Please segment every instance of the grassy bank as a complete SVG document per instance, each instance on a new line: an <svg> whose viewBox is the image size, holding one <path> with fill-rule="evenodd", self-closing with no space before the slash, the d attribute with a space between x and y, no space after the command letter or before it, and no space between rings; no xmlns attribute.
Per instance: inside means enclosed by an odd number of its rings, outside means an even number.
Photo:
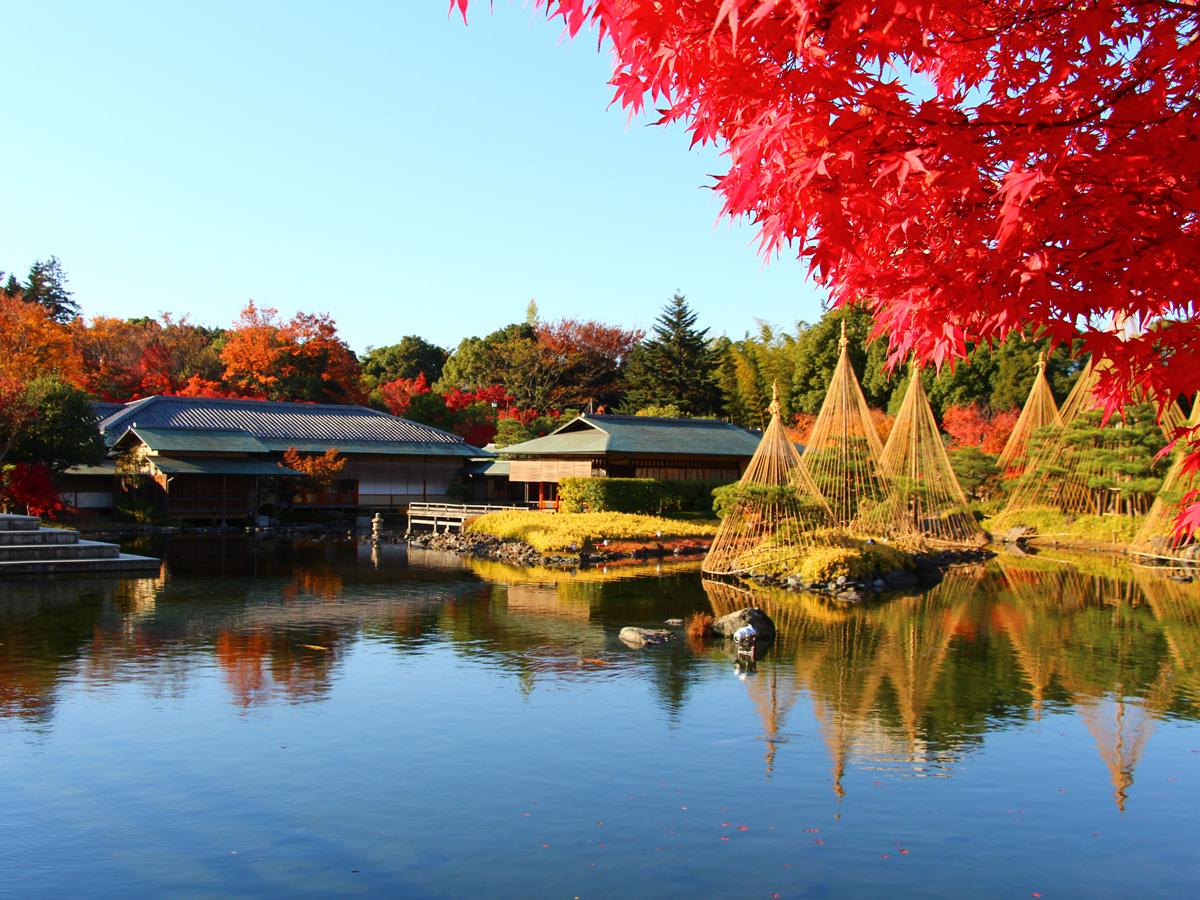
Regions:
<svg viewBox="0 0 1200 900"><path fill-rule="evenodd" d="M1126 546L1132 541L1142 521L1142 517L1107 515L1103 516L1089 515L1073 516L1052 508L1032 508L1027 510L1000 515L984 520L980 525L998 540L1013 527L1026 526L1036 529L1035 540L1039 538L1067 543L1075 543L1086 546Z"/></svg>
<svg viewBox="0 0 1200 900"><path fill-rule="evenodd" d="M639 542L647 544L685 539L710 540L716 531L716 521L684 521L653 516L619 513L562 513L550 514L533 511L512 511L487 514L473 520L467 525L467 531L492 535L504 540L523 541L543 553L559 552L570 553L597 547L605 540L612 542Z"/></svg>

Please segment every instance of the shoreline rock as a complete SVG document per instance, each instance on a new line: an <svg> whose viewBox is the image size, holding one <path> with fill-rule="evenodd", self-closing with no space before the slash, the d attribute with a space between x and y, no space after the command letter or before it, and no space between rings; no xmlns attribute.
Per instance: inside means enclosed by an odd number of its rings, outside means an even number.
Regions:
<svg viewBox="0 0 1200 900"><path fill-rule="evenodd" d="M576 556L544 554L522 541L504 541L491 535L472 532L426 532L411 535L406 542L411 546L472 557L489 559L529 567L541 565L582 566L624 559L650 559L698 555L708 551L705 545L686 546L668 551L664 548L643 547L627 552L595 550L580 553Z"/></svg>

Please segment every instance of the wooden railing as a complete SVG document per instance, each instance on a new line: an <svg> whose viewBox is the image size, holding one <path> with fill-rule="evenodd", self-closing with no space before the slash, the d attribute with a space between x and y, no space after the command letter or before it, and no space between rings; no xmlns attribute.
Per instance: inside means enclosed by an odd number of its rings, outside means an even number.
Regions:
<svg viewBox="0 0 1200 900"><path fill-rule="evenodd" d="M461 530L466 520L494 512L515 510L528 511L530 506L524 505L452 504L418 502L409 504L407 509L408 523L408 531L412 531L414 525L430 525L436 532L441 525L444 531L453 528Z"/></svg>

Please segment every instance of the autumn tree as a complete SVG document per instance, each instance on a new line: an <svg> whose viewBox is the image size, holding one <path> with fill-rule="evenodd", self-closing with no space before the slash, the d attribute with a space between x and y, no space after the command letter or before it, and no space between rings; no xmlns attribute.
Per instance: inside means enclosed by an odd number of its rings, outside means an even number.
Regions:
<svg viewBox="0 0 1200 900"><path fill-rule="evenodd" d="M343 340L338 337L334 321L328 315L297 313L290 321L282 321L274 308L258 308L252 300L242 312L238 321L226 334L219 356L225 365L224 376L230 387L246 396L260 396L273 400L332 403L359 403L365 400L358 360Z"/></svg>
<svg viewBox="0 0 1200 900"><path fill-rule="evenodd" d="M1196 230L1200 155L1186 151L1200 140L1200 7L1191 2L1087 2L964 0L872 4L790 0L677 0L534 0L573 35L591 23L612 49L614 99L634 114L653 104L662 123L681 123L696 143L720 143L729 166L717 179L726 214L756 222L763 253L796 252L838 306L864 301L874 313L876 333L887 335L892 364L911 357L940 366L977 345L1028 327L1062 345L1081 337L1081 351L1106 362L1095 394L1110 412L1144 394L1166 403L1200 391L1200 325L1191 306L1200 284ZM1113 322L1139 322L1156 326L1118 334ZM450 3L466 15L468 0Z"/></svg>
<svg viewBox="0 0 1200 900"><path fill-rule="evenodd" d="M305 454L292 447L284 452L282 465L302 474L307 483L317 492L328 492L333 486L346 463L346 459L333 447L328 448L321 454Z"/></svg>
<svg viewBox="0 0 1200 900"><path fill-rule="evenodd" d="M547 364L558 369L561 375L560 383L551 392L549 406L560 408L587 405L611 407L620 401L622 376L630 354L644 336L643 331L576 319L563 319L552 322L537 321L534 327L538 347Z"/></svg>
<svg viewBox="0 0 1200 900"><path fill-rule="evenodd" d="M25 381L32 377L44 375L54 375L75 383L79 379L80 360L68 327L54 320L49 311L39 304L28 303L6 293L0 297L0 375Z"/></svg>

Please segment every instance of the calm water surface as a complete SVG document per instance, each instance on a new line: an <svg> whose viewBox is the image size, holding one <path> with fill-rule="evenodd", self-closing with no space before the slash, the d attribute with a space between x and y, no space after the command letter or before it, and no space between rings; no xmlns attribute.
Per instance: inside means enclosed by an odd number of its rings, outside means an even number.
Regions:
<svg viewBox="0 0 1200 900"><path fill-rule="evenodd" d="M702 584L694 564L569 574L474 563L392 547L176 538L159 578L0 585L0 895L172 896L369 894L415 897L522 897L1145 896L1200 895L1200 589L1095 557L1007 558L953 574L932 591L847 611L811 597ZM775 616L782 636L747 674L719 644L628 650L615 637L623 624L651 625L700 610L721 613L755 602Z"/></svg>

